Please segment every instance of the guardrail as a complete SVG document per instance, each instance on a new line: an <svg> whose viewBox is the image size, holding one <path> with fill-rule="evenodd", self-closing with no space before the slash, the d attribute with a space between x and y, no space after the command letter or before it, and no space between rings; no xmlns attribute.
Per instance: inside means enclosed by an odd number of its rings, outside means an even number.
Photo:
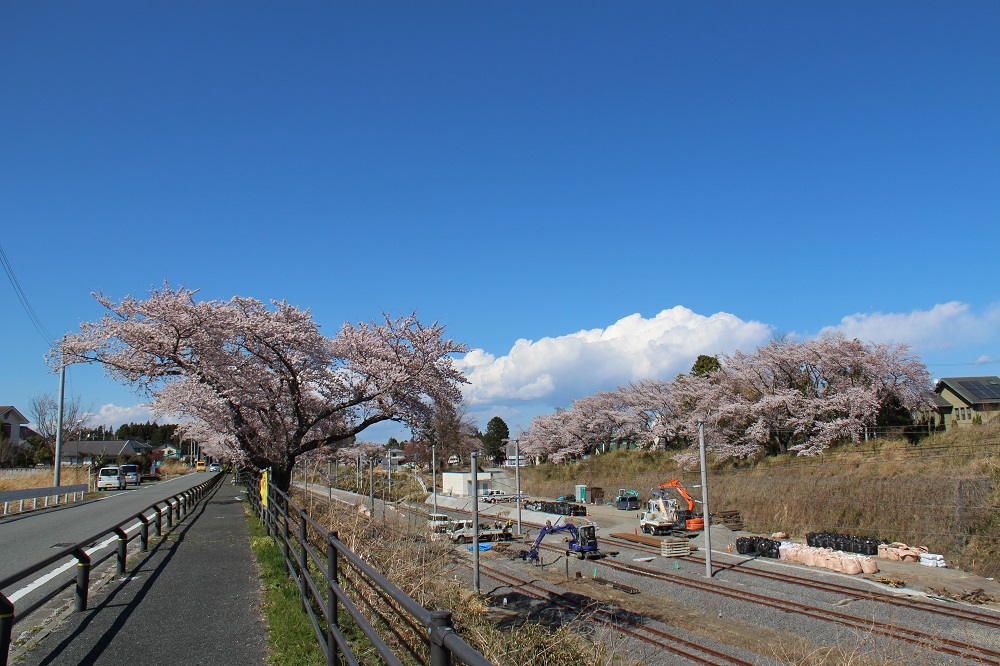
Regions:
<svg viewBox="0 0 1000 666"><path fill-rule="evenodd" d="M187 490L150 505L138 513L109 529L105 529L19 571L0 580L0 666L7 666L14 625L31 614L68 588L75 585L75 610L79 612L87 609L91 569L103 563L112 557L116 557L116 573L121 576L126 570L128 543L138 537L142 553L149 550L149 529L152 524L157 537L162 536L164 517L169 529L173 528L175 518L179 523L212 487L221 480L222 475L214 475L212 478ZM31 604L15 613L15 604L2 592L8 587L68 557L76 559L76 577L66 581ZM86 547L113 533L117 538L117 548L96 560L92 561ZM136 526L140 526L139 533L129 536L127 532Z"/></svg>
<svg viewBox="0 0 1000 666"><path fill-rule="evenodd" d="M283 492L269 485L265 506L255 484L248 484L250 501L258 517L281 549L290 575L298 586L302 601L329 666L345 663L355 666L359 663L341 627L343 621L352 621L385 663L391 666L400 666L404 663L417 663L432 666L451 666L453 656L468 666L488 666L493 664L455 633L452 623L452 612L447 610L427 610L345 546L338 538L337 533L325 530ZM397 647L393 649L366 617L359 604L365 605ZM347 589L370 589L381 602L377 608L361 595L349 595ZM314 537L314 542L326 552L319 552L309 538L310 530ZM341 608L349 617L341 618Z"/></svg>
<svg viewBox="0 0 1000 666"><path fill-rule="evenodd" d="M81 495L81 501L89 489L88 484L77 484L75 485L16 490L0 492L0 502L3 502L3 516L8 515L10 502L19 502L18 512L24 512L24 500L29 499L33 500L32 509L37 509L37 498L45 498L44 507L49 507L49 497L56 497L55 505L59 505L59 496L65 496L64 502L69 502L68 495L73 494L73 502L77 499L77 494Z"/></svg>

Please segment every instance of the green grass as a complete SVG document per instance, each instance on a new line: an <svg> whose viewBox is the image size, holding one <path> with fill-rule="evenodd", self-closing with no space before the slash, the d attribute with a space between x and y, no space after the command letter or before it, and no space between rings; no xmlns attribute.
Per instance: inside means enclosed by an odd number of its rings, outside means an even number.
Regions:
<svg viewBox="0 0 1000 666"><path fill-rule="evenodd" d="M289 576L280 549L251 511L246 514L251 537L250 544L258 563L264 594L262 609L267 621L268 639L271 650L268 662L284 666L315 665L325 664L326 660L310 621L302 608L302 603L298 588Z"/></svg>

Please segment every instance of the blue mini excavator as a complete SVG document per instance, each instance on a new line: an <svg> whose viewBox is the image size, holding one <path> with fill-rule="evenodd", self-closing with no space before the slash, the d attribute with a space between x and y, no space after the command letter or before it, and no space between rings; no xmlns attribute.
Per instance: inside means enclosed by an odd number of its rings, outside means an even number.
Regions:
<svg viewBox="0 0 1000 666"><path fill-rule="evenodd" d="M580 559L597 559L603 557L598 548L595 526L591 525L582 526L578 528L572 523L566 523L553 526L549 522L541 529L529 551L522 551L517 555L530 563L536 563L539 559L539 547L544 538L550 534L568 530L572 537L567 543L567 556L574 554Z"/></svg>

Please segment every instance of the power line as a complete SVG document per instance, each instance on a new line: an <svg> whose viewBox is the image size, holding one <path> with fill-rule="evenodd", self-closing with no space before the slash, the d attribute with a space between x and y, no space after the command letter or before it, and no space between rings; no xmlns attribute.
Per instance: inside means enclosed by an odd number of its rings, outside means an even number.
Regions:
<svg viewBox="0 0 1000 666"><path fill-rule="evenodd" d="M41 335L49 347L55 347L54 338L46 329L32 306L19 282L11 264L4 251L2 245L0 245L0 262L3 266L5 272L17 297L36 331Z"/></svg>

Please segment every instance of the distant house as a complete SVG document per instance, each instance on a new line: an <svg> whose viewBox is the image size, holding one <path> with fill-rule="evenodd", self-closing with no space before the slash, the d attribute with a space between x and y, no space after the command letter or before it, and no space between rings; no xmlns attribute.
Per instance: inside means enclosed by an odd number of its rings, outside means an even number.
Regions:
<svg viewBox="0 0 1000 666"><path fill-rule="evenodd" d="M167 444L159 447L155 450L162 452L163 458L181 459L181 452L179 448L171 444Z"/></svg>
<svg viewBox="0 0 1000 666"><path fill-rule="evenodd" d="M137 440L78 440L64 443L61 450L61 460L63 465L89 464L95 461L111 461L128 454L140 456L156 448L149 443Z"/></svg>
<svg viewBox="0 0 1000 666"><path fill-rule="evenodd" d="M949 430L955 427L964 427L977 423L987 423L1000 415L1000 376L984 376L982 377L967 377L943 378L935 385L933 400L939 423Z"/></svg>
<svg viewBox="0 0 1000 666"><path fill-rule="evenodd" d="M2 421L3 434L10 442L13 448L19 446L21 441L21 427L30 421L13 406L0 406L0 421Z"/></svg>

